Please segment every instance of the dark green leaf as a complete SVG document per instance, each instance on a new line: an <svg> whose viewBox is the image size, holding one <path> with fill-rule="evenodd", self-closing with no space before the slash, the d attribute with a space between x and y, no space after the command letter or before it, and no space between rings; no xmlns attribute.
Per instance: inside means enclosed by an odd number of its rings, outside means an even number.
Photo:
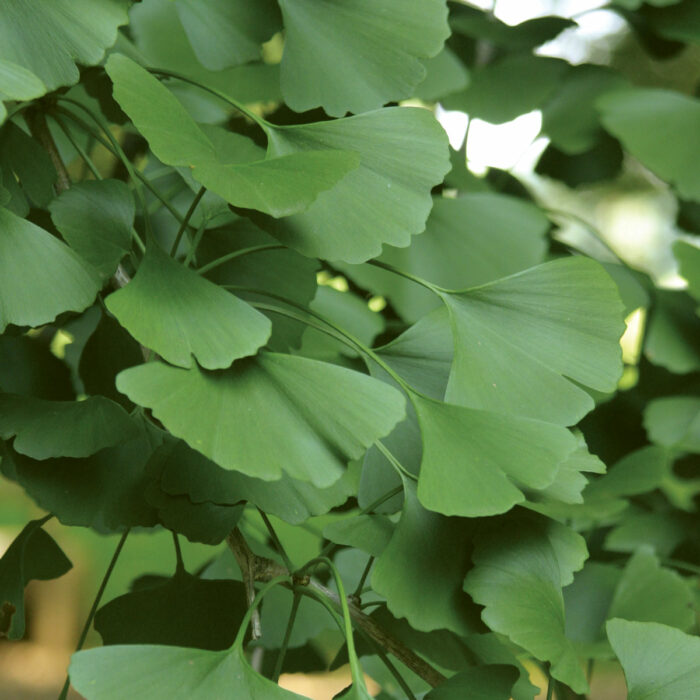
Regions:
<svg viewBox="0 0 700 700"><path fill-rule="evenodd" d="M79 182L51 202L50 210L54 224L68 244L84 259L96 268L105 279L112 275L121 259L131 247L131 230L134 222L135 208L132 194L123 182L116 180Z"/></svg>
<svg viewBox="0 0 700 700"><path fill-rule="evenodd" d="M376 557L380 556L391 538L395 526L386 516L378 515L356 515L330 523L323 530L323 536L332 542L343 545L360 549Z"/></svg>
<svg viewBox="0 0 700 700"><path fill-rule="evenodd" d="M41 527L41 521L37 520L28 523L11 544L0 559L0 637L6 636L10 639L21 639L25 634L24 587L32 579L45 580L60 577L70 569L72 565L55 541Z"/></svg>
<svg viewBox="0 0 700 700"><path fill-rule="evenodd" d="M359 113L376 109L389 102L404 99L412 95L415 87L425 76L425 70L419 59L434 56L439 52L449 34L446 3L442 0L423 0L419 3L407 3L402 0L385 0L380 8L371 0L285 0L280 0L286 35L281 77L285 102L296 111L304 111L321 105L329 115L339 117L348 112Z"/></svg>
<svg viewBox="0 0 700 700"><path fill-rule="evenodd" d="M230 648L247 608L244 586L237 581L223 580L201 580L182 571L164 583L120 596L99 609L95 617L95 628L100 634L105 645L130 644L160 644L216 651Z"/></svg>
<svg viewBox="0 0 700 700"><path fill-rule="evenodd" d="M135 423L131 420L122 407L106 398L98 396L89 398L84 401L51 401L9 394L0 394L0 438L6 440L14 436L13 450L38 460L57 457L87 457L106 447L111 447L134 438L138 433Z"/></svg>
<svg viewBox="0 0 700 700"><path fill-rule="evenodd" d="M518 677L518 670L512 666L502 666L489 665L470 668L460 672L449 679L426 695L426 700L462 700L467 697L471 700L510 700L512 688Z"/></svg>

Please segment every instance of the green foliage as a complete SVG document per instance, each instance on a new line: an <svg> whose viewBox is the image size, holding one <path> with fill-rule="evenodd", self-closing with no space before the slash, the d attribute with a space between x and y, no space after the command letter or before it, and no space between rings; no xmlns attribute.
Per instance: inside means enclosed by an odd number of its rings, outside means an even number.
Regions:
<svg viewBox="0 0 700 700"><path fill-rule="evenodd" d="M689 77L666 78L665 56L695 71L700 20L695 0L616 0L609 5L638 37L633 64L615 50L608 65L569 62L540 47L578 24L567 17L536 17L514 26L461 2L442 0L36 0L5 0L0 8L0 471L48 514L25 525L0 560L0 634L19 641L26 633L24 589L30 580L61 577L72 565L42 525L55 516L58 542L66 525L121 535L105 584L131 529L172 534L176 569L156 575L144 561L130 589L97 596L84 630L93 624L104 646L75 652L69 670L72 686L88 700L119 698L295 698L277 684L280 674L349 663L350 685L337 697L368 700L363 670L381 684L383 700L534 700L526 667L540 666L556 699L589 693L586 663L617 658L626 675L630 700L695 698L698 686L700 375L698 214L700 102ZM435 104L498 124L540 109L546 146L532 176L493 170L482 178L469 160L473 131L462 150L450 149ZM672 212L658 261L635 256L595 224L595 210L642 191ZM646 326L633 339L625 317L635 310ZM182 542L201 565L186 569Z"/></svg>

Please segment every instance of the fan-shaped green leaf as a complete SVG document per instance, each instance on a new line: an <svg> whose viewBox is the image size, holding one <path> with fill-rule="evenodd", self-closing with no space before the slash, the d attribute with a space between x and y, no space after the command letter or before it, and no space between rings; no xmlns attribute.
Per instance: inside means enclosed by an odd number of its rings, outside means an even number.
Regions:
<svg viewBox="0 0 700 700"><path fill-rule="evenodd" d="M134 278L130 283L107 298L106 305L124 327L142 344L150 348L169 362L184 367L193 367L195 358L206 369L228 368L235 359L254 354L270 337L271 325L268 319L245 302L168 257L156 244L150 246Z"/></svg>
<svg viewBox="0 0 700 700"><path fill-rule="evenodd" d="M601 266L590 258L570 257L553 261L501 280L457 294L444 294L443 298L450 312L455 336L455 358L447 394L448 400L462 405L522 415L566 425L573 424L593 408L593 399L576 384L607 392L614 390L622 369L619 339L623 331L622 308L616 286Z"/></svg>
<svg viewBox="0 0 700 700"><path fill-rule="evenodd" d="M0 560L0 638L5 636L11 639L20 639L24 636L25 628L24 599L24 588L29 581L34 579L45 580L60 577L70 569L72 565L55 541L41 527L42 521L36 520L28 523L7 549Z"/></svg>
<svg viewBox="0 0 700 700"><path fill-rule="evenodd" d="M339 544L360 549L376 557L380 555L390 540L394 527L393 523L386 517L381 515L355 515L330 523L322 530L324 538Z"/></svg>
<svg viewBox="0 0 700 700"><path fill-rule="evenodd" d="M651 441L657 444L683 451L700 452L700 398L688 396L675 396L653 400L647 405L644 415L644 424Z"/></svg>
<svg viewBox="0 0 700 700"><path fill-rule="evenodd" d="M232 0L222 3L218 0L176 0L175 4L183 27L193 49L201 63L210 70L219 71L229 67L255 60L260 58L262 44L281 28L281 20L279 10L274 0L257 0L253 3L242 0Z"/></svg>
<svg viewBox="0 0 700 700"><path fill-rule="evenodd" d="M445 517L425 509L417 499L415 486L412 482L404 481L405 500L401 518L389 542L375 564L372 575L372 588L386 599L390 611L397 617L405 617L413 628L425 632L440 629L448 629L462 636L479 631L478 617L460 588L468 566L468 544L471 533L468 521ZM425 596L428 589L432 595Z"/></svg>
<svg viewBox="0 0 700 700"><path fill-rule="evenodd" d="M1 100L31 100L44 94L47 90L42 81L31 71L16 63L0 58L0 125L4 122L7 112Z"/></svg>
<svg viewBox="0 0 700 700"><path fill-rule="evenodd" d="M478 538L473 558L475 566L466 577L465 588L477 603L486 606L481 617L493 631L503 634L541 660L551 662L551 674L579 693L587 692L587 683L571 641L566 638L562 587L572 581L572 572L582 566L587 554L585 542L581 536L553 521L542 520L534 521L516 520L506 526L503 522L495 523ZM562 560L561 552L569 550L567 558Z"/></svg>
<svg viewBox="0 0 700 700"><path fill-rule="evenodd" d="M429 692L426 696L426 700L463 700L467 697L471 700L509 700L513 686L518 678L518 669L512 666L500 665L486 665L473 667L459 672L450 678L444 683Z"/></svg>
<svg viewBox="0 0 700 700"><path fill-rule="evenodd" d="M384 109L343 119L286 127L268 127L269 145L268 156L279 157L283 155L326 149L350 150L359 154L361 163L330 191L321 194L305 212L278 221L259 217L256 222L286 244L309 256L351 262L362 262L379 254L383 243L399 246L408 246L412 235L423 230L432 205L430 189L440 183L449 168L447 136L430 112L423 109L401 107Z"/></svg>
<svg viewBox="0 0 700 700"><path fill-rule="evenodd" d="M425 0L407 3L403 0L385 0L381 6L370 0L280 0L286 36L281 75L283 93L288 106L297 111L304 111L321 105L329 115L339 117L348 112L359 113L376 109L389 102L404 99L411 96L415 87L425 76L425 70L419 59L434 56L439 52L449 34L446 3L442 0Z"/></svg>
<svg viewBox="0 0 700 700"><path fill-rule="evenodd" d="M678 240L673 245L674 254L680 265L680 273L686 280L688 284L688 292L700 303L700 246L694 244L684 240Z"/></svg>
<svg viewBox="0 0 700 700"><path fill-rule="evenodd" d="M196 649L150 645L119 645L78 652L73 656L69 670L71 681L76 690L90 700L123 700L124 696L136 700L211 700L215 698L260 698L266 700L303 700L302 696L285 690L257 673L250 666L240 645L234 645L230 650L214 652Z"/></svg>
<svg viewBox="0 0 700 700"><path fill-rule="evenodd" d="M437 55L423 61L426 71L426 76L415 89L416 97L426 101L435 101L444 96L458 91L466 87L470 79L470 73L454 52L446 46Z"/></svg>
<svg viewBox="0 0 700 700"><path fill-rule="evenodd" d="M395 389L365 375L329 364L294 356L261 352L255 359L240 361L224 372L205 372L197 368L185 370L151 362L122 372L117 379L117 387L138 404L149 407L171 432L225 468L266 480L279 479L283 473L321 487L329 486L341 476L348 462L361 456L376 439L387 434L405 414L403 397Z"/></svg>
<svg viewBox="0 0 700 700"><path fill-rule="evenodd" d="M114 273L120 260L131 247L131 230L134 222L135 210L133 197L127 186L123 182L116 180L79 182L64 192L51 202L50 209L54 224L69 245L83 258L97 269L105 279Z"/></svg>
<svg viewBox="0 0 700 700"><path fill-rule="evenodd" d="M321 191L331 188L358 164L358 157L353 153L327 149L323 152L296 154L247 163L221 162L215 146L173 94L146 70L124 55L113 54L105 66L114 86L114 97L146 139L155 155L167 165L191 167L193 176L205 186L238 207L257 209L273 216L284 216L306 209Z"/></svg>
<svg viewBox="0 0 700 700"><path fill-rule="evenodd" d="M9 324L24 326L37 326L50 322L59 314L65 311L81 311L91 304L100 286L100 279L98 273L62 242L38 226L17 216L6 209L0 207L0 332Z"/></svg>
<svg viewBox="0 0 700 700"><path fill-rule="evenodd" d="M489 411L466 408L412 395L412 401L417 413L423 441L423 453L418 484L418 496L425 507L444 514L474 517L503 513L526 499L522 489L544 489L554 482L559 466L578 446L569 430L553 424Z"/></svg>
<svg viewBox="0 0 700 700"><path fill-rule="evenodd" d="M620 140L628 151L664 180L673 183L682 197L700 201L700 174L696 166L700 156L700 141L695 137L700 119L700 100L671 90L634 88L610 93L598 99L597 104L605 128ZM663 124L663 129L659 129L659 124Z"/></svg>
<svg viewBox="0 0 700 700"><path fill-rule="evenodd" d="M565 61L547 57L537 56L524 52L508 53L503 57L472 73L472 79L466 90L448 97L443 101L446 107L467 112L472 117L498 124L512 120L523 114L539 108L562 81L569 66Z"/></svg>
<svg viewBox="0 0 700 700"><path fill-rule="evenodd" d="M16 395L0 394L0 437L5 440L16 435L12 448L20 453L39 460L57 457L86 457L106 447L111 447L134 438L138 432L135 424L121 406L101 396L90 397L84 401L49 401Z"/></svg>
<svg viewBox="0 0 700 700"><path fill-rule="evenodd" d="M608 621L606 627L609 640L624 669L629 693L628 700L674 700L693 697L700 685L700 638L692 636L662 624L645 622L632 622L616 619Z"/></svg>
<svg viewBox="0 0 700 700"><path fill-rule="evenodd" d="M246 610L246 600L244 586L238 581L200 579L183 571L161 584L128 593L113 599L98 610L95 616L95 628L100 634L105 645L128 644L159 644L210 650L228 649L233 642Z"/></svg>
<svg viewBox="0 0 700 700"><path fill-rule="evenodd" d="M101 61L105 52L116 40L118 26L128 23L128 0L40 0L28 4L25 0L4 0L0 9L0 59L18 64L35 74L45 85L47 90L51 91L62 85L71 85L78 81L79 73L76 63L84 65L95 65Z"/></svg>

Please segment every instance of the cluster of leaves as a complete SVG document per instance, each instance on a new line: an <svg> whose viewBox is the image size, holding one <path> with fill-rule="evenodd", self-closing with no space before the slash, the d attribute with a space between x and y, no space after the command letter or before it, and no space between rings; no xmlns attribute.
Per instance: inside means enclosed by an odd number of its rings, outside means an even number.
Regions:
<svg viewBox="0 0 700 700"><path fill-rule="evenodd" d="M125 534L133 527L172 530L178 564L173 578L147 577L97 611L93 622L105 645L73 656L70 681L87 698L292 698L275 683L281 671L325 668L318 641L337 622L346 642L333 663L350 662L353 683L343 697L368 698L362 667L381 683L383 698L531 700L537 692L522 662L540 663L561 698L588 693L586 661L619 658L633 699L694 697L700 685L698 626L700 398L696 304L700 298L700 253L691 236L673 248L689 291L665 291L618 261L602 263L554 240L548 215L507 172L476 179L428 109L393 104L413 97L498 124L539 108L549 142L537 170L572 186L613 178L627 156L673 188L685 223L700 234L700 100L673 90L635 85L633 77L599 65L576 65L534 51L575 23L547 16L512 27L462 3L425 0L111 0L4 0L0 11L0 470L51 515L27 525L0 561L0 630L12 640L24 635L23 587L28 580L60 577L71 565L42 525L52 514L63 524ZM669 57L700 41L700 16L696 0L610 3L655 55ZM649 317L636 385L619 392L623 317L642 306ZM256 566L238 571L227 548L213 549L209 566L188 574L179 555L178 535L210 548L226 541ZM351 287L343 292L316 282L341 274ZM262 600L261 629L248 641L247 630ZM367 308L372 294L389 302L380 314ZM264 648L263 664L249 665L248 650ZM62 354L55 351L60 338L72 340Z"/></svg>

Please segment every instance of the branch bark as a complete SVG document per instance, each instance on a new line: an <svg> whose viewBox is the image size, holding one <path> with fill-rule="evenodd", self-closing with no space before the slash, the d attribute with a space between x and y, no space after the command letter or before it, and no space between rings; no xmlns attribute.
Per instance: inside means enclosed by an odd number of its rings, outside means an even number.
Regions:
<svg viewBox="0 0 700 700"><path fill-rule="evenodd" d="M236 558L243 575L249 602L255 598L254 582L266 582L280 575L290 576L289 588L297 586L306 587L327 599L338 612L342 612L342 606L338 594L307 576L297 578L285 567L274 561L257 555L251 550L241 532L236 527L227 538L227 543ZM447 679L423 659L383 628L374 620L360 609L349 596L348 601L351 618L354 625L425 681L433 688L439 685Z"/></svg>

